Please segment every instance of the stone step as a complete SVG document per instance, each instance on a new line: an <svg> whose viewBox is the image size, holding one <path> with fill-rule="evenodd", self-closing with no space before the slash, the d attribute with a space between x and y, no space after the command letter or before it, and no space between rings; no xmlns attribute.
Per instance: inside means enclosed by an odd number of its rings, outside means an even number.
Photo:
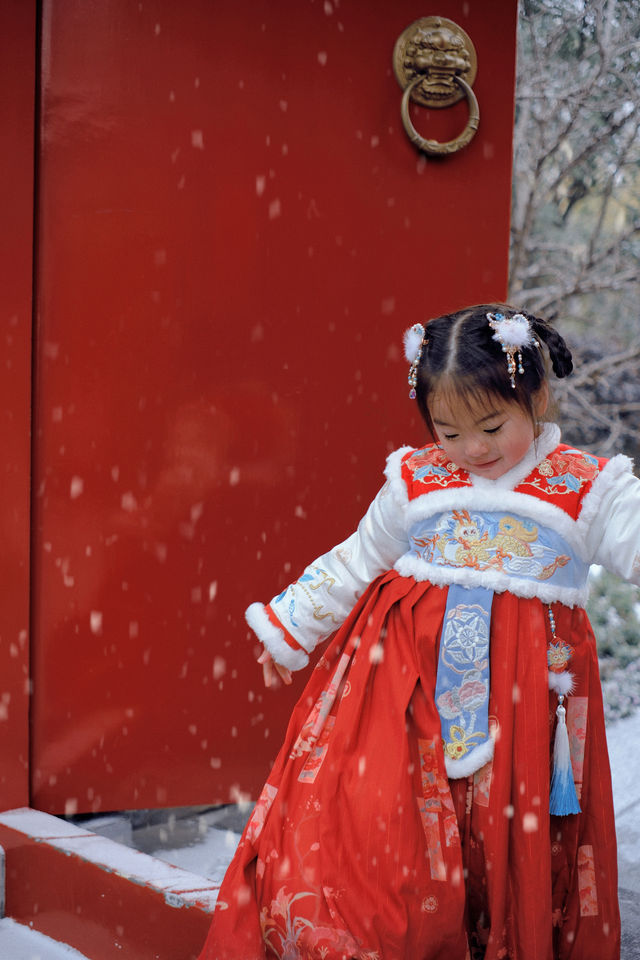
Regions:
<svg viewBox="0 0 640 960"><path fill-rule="evenodd" d="M36 810L23 808L0 813L0 843L5 855L4 915L21 924L26 931L31 929L79 950L74 960L83 955L93 960L196 960L207 934L219 887L218 883ZM0 949L0 960L17 960L11 952Z"/></svg>
<svg viewBox="0 0 640 960"><path fill-rule="evenodd" d="M33 929L10 918L2 918L0 922L0 959L5 960L91 960L68 945L56 941Z"/></svg>

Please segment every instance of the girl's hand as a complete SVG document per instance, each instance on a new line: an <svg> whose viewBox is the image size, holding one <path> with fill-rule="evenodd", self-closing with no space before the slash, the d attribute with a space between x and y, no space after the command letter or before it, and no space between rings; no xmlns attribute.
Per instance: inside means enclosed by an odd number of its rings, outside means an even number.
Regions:
<svg viewBox="0 0 640 960"><path fill-rule="evenodd" d="M280 678L286 685L292 684L292 675L290 670L274 661L269 652L265 649L258 659L258 663L262 664L265 687L278 686Z"/></svg>

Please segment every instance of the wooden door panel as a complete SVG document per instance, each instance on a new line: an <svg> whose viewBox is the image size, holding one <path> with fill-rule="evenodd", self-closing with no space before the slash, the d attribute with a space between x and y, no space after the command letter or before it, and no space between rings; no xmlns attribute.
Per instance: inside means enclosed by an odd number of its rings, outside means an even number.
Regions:
<svg viewBox="0 0 640 960"><path fill-rule="evenodd" d="M242 613L249 601L270 598L307 561L350 532L380 483L387 451L423 436L407 393L400 343L403 328L416 320L468 302L504 297L506 289L516 2L503 3L488 18L482 0L443 0L437 12L461 23L476 44L481 127L468 149L444 161L422 161L403 133L390 56L398 33L425 11L407 0L390 3L211 0L85 3L80 0L44 0L39 218L34 571L34 805L52 812L195 804L254 794L266 775L302 677L292 691L264 692ZM465 105L415 119L443 140L465 125Z"/></svg>
<svg viewBox="0 0 640 960"><path fill-rule="evenodd" d="M36 34L35 8L18 0L8 0L0 6L0 62L2 66L2 85L0 89L0 209L2 213L0 260L1 319L0 434L2 457L0 472L0 525L2 602L0 608L0 802L4 809L29 803L29 668L30 484L31 358L33 243L34 109Z"/></svg>

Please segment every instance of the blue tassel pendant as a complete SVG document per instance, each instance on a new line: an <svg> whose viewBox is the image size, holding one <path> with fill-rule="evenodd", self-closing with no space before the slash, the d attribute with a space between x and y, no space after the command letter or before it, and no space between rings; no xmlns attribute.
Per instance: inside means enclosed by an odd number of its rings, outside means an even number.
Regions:
<svg viewBox="0 0 640 960"><path fill-rule="evenodd" d="M556 712L557 719L554 749L554 761L550 792L550 811L552 815L562 816L580 813L581 809L576 792L571 762L568 733L566 723L566 711L564 705L564 697L561 693Z"/></svg>

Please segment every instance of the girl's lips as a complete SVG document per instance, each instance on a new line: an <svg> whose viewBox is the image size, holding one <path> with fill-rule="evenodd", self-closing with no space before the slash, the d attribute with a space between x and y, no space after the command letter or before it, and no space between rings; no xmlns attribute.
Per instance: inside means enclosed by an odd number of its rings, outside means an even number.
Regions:
<svg viewBox="0 0 640 960"><path fill-rule="evenodd" d="M498 462L499 458L482 463L472 464L471 467L471 471L477 470L488 469L494 467Z"/></svg>

